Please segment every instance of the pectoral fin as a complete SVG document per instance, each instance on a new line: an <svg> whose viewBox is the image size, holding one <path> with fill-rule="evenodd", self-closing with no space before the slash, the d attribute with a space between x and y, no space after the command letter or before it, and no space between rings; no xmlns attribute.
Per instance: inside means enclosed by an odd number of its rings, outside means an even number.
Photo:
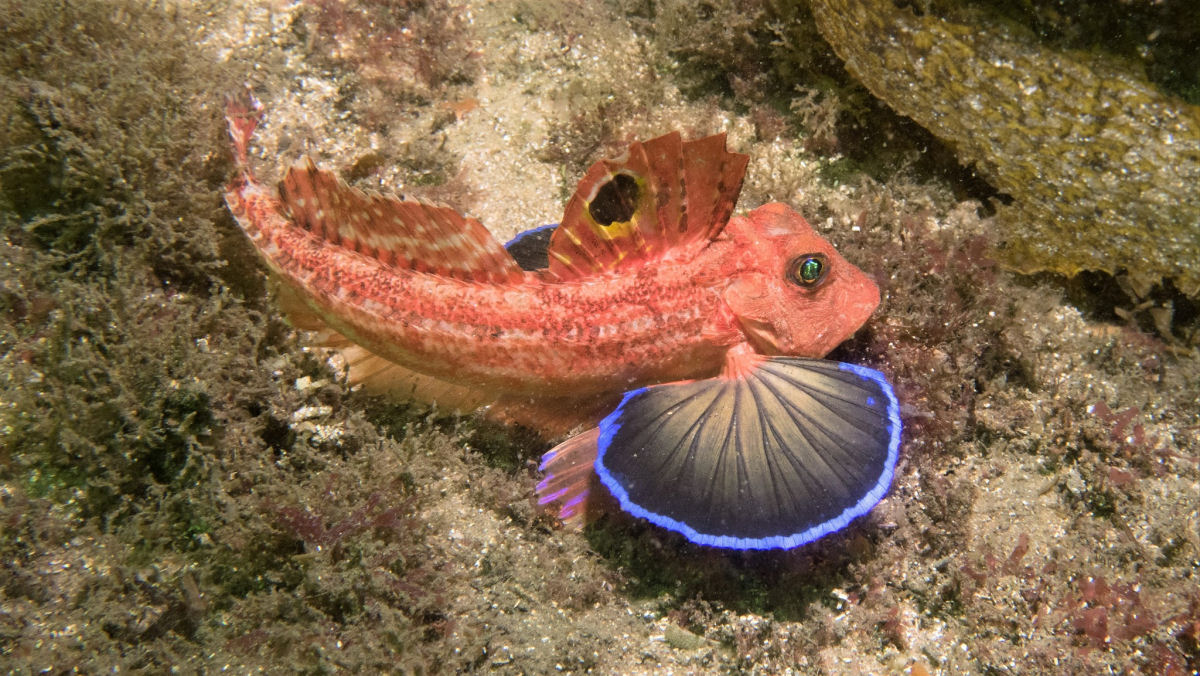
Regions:
<svg viewBox="0 0 1200 676"><path fill-rule="evenodd" d="M792 548L834 532L871 509L889 489L896 465L901 428L896 397L882 374L868 368L824 360L777 357L760 359L717 378L651 386L627 392L619 406L599 423L594 467L600 480L625 511L676 532L701 545L739 549Z"/></svg>
<svg viewBox="0 0 1200 676"><path fill-rule="evenodd" d="M549 266L548 249L551 238L559 224L555 223L540 226L520 232L503 246L523 270L530 271L545 269Z"/></svg>

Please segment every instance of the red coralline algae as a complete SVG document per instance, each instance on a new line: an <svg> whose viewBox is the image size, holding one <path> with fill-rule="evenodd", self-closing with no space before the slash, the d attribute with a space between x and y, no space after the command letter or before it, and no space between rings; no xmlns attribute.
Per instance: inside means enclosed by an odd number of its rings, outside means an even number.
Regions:
<svg viewBox="0 0 1200 676"><path fill-rule="evenodd" d="M1200 458L1176 453L1170 450L1168 444L1157 435L1148 435L1143 425L1133 421L1142 413L1138 407L1130 407L1118 412L1112 411L1104 401L1098 401L1089 408L1089 412L1105 423L1112 425L1108 438L1114 442L1120 455L1128 459L1150 456L1160 459L1154 471L1159 474L1163 472L1162 461L1169 458L1188 461L1200 464ZM1116 487L1134 480L1128 473L1121 470L1110 470L1110 480ZM1185 428L1190 431L1195 428Z"/></svg>
<svg viewBox="0 0 1200 676"><path fill-rule="evenodd" d="M1147 634L1161 624L1156 615L1143 601L1138 585L1123 583L1110 585L1102 575L1079 580L1078 593L1065 598L1063 602L1068 609L1071 628L1084 639L1083 651L1110 646L1114 640L1127 641Z"/></svg>

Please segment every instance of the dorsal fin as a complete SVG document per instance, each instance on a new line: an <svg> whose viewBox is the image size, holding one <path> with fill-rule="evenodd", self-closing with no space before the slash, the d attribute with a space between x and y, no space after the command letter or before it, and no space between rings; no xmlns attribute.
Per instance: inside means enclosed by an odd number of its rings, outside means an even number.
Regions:
<svg viewBox="0 0 1200 676"><path fill-rule="evenodd" d="M290 168L279 186L281 201L295 223L329 242L377 259L389 265L472 281L487 282L518 282L524 273L503 247L477 220L465 217L449 208L367 192L347 185L332 173L317 168L310 158Z"/></svg>
<svg viewBox="0 0 1200 676"><path fill-rule="evenodd" d="M567 205L561 225L554 233L548 252L550 271L560 279L581 277L659 256L672 247L716 237L728 221L741 187L749 156L726 151L724 133L684 143L677 131L645 142L632 144L623 158L599 161L590 168Z"/></svg>

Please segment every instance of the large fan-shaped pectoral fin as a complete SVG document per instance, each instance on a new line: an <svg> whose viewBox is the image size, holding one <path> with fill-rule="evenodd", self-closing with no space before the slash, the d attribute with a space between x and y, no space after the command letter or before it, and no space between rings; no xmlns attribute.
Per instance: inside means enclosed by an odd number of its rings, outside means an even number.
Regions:
<svg viewBox="0 0 1200 676"><path fill-rule="evenodd" d="M889 489L896 464L901 428L896 397L882 374L868 368L822 360L774 357L718 378L652 386L628 392L616 410L600 422L595 468L600 480L626 511L681 534L697 544L738 549L793 548L838 530L871 509Z"/></svg>

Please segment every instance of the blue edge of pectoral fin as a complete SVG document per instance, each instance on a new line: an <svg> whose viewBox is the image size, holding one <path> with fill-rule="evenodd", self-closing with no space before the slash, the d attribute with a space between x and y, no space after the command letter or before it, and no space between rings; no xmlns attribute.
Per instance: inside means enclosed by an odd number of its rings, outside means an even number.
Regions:
<svg viewBox="0 0 1200 676"><path fill-rule="evenodd" d="M547 224L520 232L505 244L505 248L523 270L532 271L547 268L549 264L548 257L548 249L551 237L558 224Z"/></svg>
<svg viewBox="0 0 1200 676"><path fill-rule="evenodd" d="M594 468L601 482L628 513L675 532L700 545L741 550L792 549L837 531L872 509L888 491L895 472L902 430L897 397L882 373L866 367L832 361L773 358L753 370L747 381L732 385L721 379L644 387L626 393L615 410L599 423L598 451ZM731 488L708 491L714 472L726 477L724 459L741 453L736 480L725 482ZM761 446L752 432L729 454L729 439L738 437L737 429L761 431ZM780 482L790 485L794 504L779 505ZM751 388L754 396L727 396L733 386ZM699 416L686 407L712 400ZM746 471L747 458L758 461L761 472ZM763 396L780 395L769 407L760 408ZM711 433L700 419L716 418ZM760 401L753 409L735 402ZM702 452L719 454L693 460ZM676 413L683 424L673 427ZM666 388L688 388L675 393Z"/></svg>

